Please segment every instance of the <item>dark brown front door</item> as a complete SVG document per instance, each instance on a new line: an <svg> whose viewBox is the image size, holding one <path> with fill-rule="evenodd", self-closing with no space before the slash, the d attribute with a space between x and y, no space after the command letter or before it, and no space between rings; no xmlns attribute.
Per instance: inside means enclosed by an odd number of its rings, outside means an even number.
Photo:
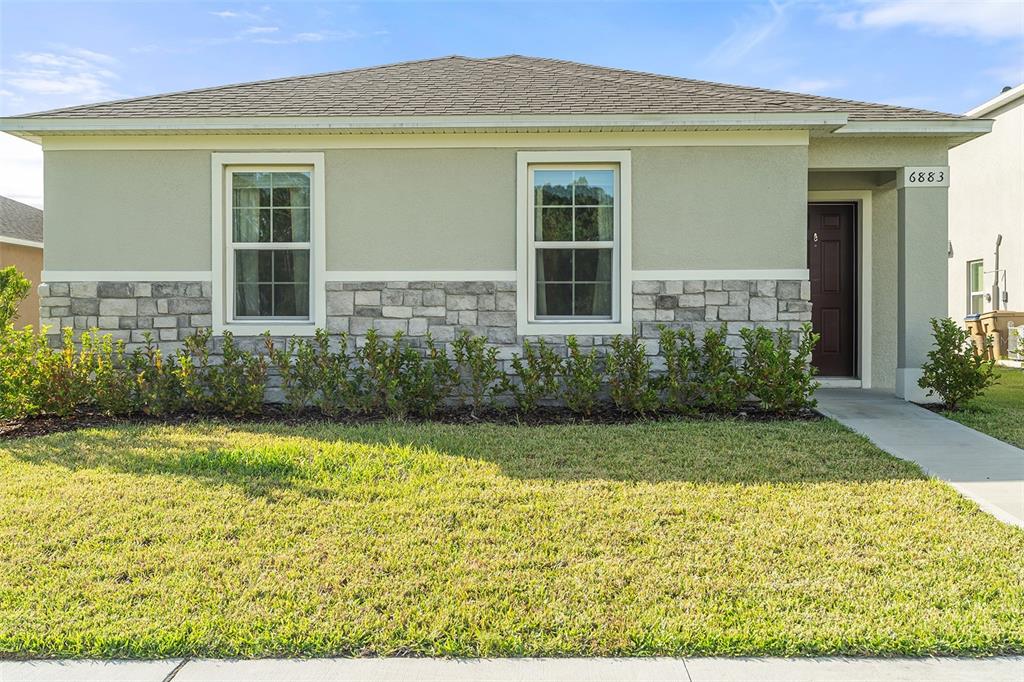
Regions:
<svg viewBox="0 0 1024 682"><path fill-rule="evenodd" d="M853 377L856 373L856 317L855 313L856 259L855 236L856 204L831 203L827 204L810 204L808 211L808 265L810 273L812 313L812 326L821 338L813 353L812 362L823 376Z"/></svg>

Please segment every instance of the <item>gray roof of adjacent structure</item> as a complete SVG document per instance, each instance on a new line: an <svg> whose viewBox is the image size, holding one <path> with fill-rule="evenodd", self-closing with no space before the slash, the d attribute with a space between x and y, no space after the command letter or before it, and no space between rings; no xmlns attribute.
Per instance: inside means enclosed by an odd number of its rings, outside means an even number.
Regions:
<svg viewBox="0 0 1024 682"><path fill-rule="evenodd" d="M584 64L554 59L512 55L490 58L447 57L319 74L229 85L30 113L25 118L76 118L293 117L513 115L672 114L750 114L845 113L851 121L956 120L961 116L919 109L709 82Z"/></svg>
<svg viewBox="0 0 1024 682"><path fill-rule="evenodd" d="M4 237L43 243L43 211L39 209L22 203L6 197L0 196L0 237Z"/></svg>

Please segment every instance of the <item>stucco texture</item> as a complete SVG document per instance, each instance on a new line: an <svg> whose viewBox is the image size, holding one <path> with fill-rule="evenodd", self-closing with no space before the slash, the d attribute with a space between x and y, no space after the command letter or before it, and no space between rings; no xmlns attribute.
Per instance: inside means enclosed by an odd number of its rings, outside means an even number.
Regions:
<svg viewBox="0 0 1024 682"><path fill-rule="evenodd" d="M46 193L46 251L44 261L46 270L142 270L211 270L211 167L209 151L46 151L44 157L44 178Z"/></svg>

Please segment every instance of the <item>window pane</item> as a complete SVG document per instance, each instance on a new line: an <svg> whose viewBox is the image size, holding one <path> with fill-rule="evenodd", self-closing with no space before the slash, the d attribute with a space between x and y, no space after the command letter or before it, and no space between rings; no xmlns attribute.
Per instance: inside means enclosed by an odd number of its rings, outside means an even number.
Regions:
<svg viewBox="0 0 1024 682"><path fill-rule="evenodd" d="M980 294L976 295L971 295L971 307L970 314L980 314L984 312L984 294Z"/></svg>
<svg viewBox="0 0 1024 682"><path fill-rule="evenodd" d="M596 316L611 317L611 282L596 284L576 284L574 288L574 314L578 316Z"/></svg>
<svg viewBox="0 0 1024 682"><path fill-rule="evenodd" d="M235 317L272 317L272 302L273 284L236 284Z"/></svg>
<svg viewBox="0 0 1024 682"><path fill-rule="evenodd" d="M537 283L537 294L536 315L541 316L572 316L572 284L549 284Z"/></svg>
<svg viewBox="0 0 1024 682"><path fill-rule="evenodd" d="M309 242L309 209L273 209L273 242Z"/></svg>
<svg viewBox="0 0 1024 682"><path fill-rule="evenodd" d="M233 206L237 208L268 206L270 201L260 203L262 198L260 189L252 188L241 188L235 187L233 191ZM269 199L269 193L265 198Z"/></svg>
<svg viewBox="0 0 1024 682"><path fill-rule="evenodd" d="M555 281L566 282L572 282L572 249L542 249L537 251L537 278L539 282Z"/></svg>
<svg viewBox="0 0 1024 682"><path fill-rule="evenodd" d="M543 241L572 241L572 208L538 208L535 213L536 225L536 239Z"/></svg>
<svg viewBox="0 0 1024 682"><path fill-rule="evenodd" d="M579 241L609 241L613 240L614 211L613 207L583 207L575 209L575 239Z"/></svg>
<svg viewBox="0 0 1024 682"><path fill-rule="evenodd" d="M574 251L574 258L575 282L610 282L612 277L612 249L579 249Z"/></svg>
<svg viewBox="0 0 1024 682"><path fill-rule="evenodd" d="M292 284L274 284L274 317L308 317L309 311L309 289L308 285Z"/></svg>
<svg viewBox="0 0 1024 682"><path fill-rule="evenodd" d="M309 283L309 259L310 255L308 251L274 251L273 281L277 283L285 282L289 283L293 282L305 284Z"/></svg>
<svg viewBox="0 0 1024 682"><path fill-rule="evenodd" d="M261 209L243 208L233 210L233 238L235 242L270 242L270 229L271 217L270 209Z"/></svg>
<svg viewBox="0 0 1024 682"><path fill-rule="evenodd" d="M572 171L543 171L539 170L534 172L535 202L537 206L552 205L572 205L572 191L573 175Z"/></svg>
<svg viewBox="0 0 1024 682"><path fill-rule="evenodd" d="M970 262L970 285L972 291L982 291L984 286L983 281L983 261Z"/></svg>
<svg viewBox="0 0 1024 682"><path fill-rule="evenodd" d="M604 205L611 206L614 202L614 170L582 170L575 172L575 205Z"/></svg>
<svg viewBox="0 0 1024 682"><path fill-rule="evenodd" d="M271 282L273 278L273 251L259 250L236 250L235 255L235 282Z"/></svg>
<svg viewBox="0 0 1024 682"><path fill-rule="evenodd" d="M275 207L289 206L298 207L309 207L309 196L310 178L309 173L281 172L273 174L273 203Z"/></svg>

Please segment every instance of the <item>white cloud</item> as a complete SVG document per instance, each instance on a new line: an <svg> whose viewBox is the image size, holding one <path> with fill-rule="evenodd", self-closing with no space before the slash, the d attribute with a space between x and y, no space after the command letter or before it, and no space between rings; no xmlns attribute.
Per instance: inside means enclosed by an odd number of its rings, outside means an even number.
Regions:
<svg viewBox="0 0 1024 682"><path fill-rule="evenodd" d="M41 148L37 145L5 133L0 134L0 195L41 208L43 207L43 156Z"/></svg>
<svg viewBox="0 0 1024 682"><path fill-rule="evenodd" d="M828 79L822 78L818 79L810 78L804 79L796 78L784 82L780 89L793 92L813 94L821 94L835 90L845 85L845 81L834 79Z"/></svg>
<svg viewBox="0 0 1024 682"><path fill-rule="evenodd" d="M221 11L210 12L211 15L226 19L240 19L255 20L259 19L259 16L250 12L242 11L223 10ZM263 9L266 11L267 7Z"/></svg>
<svg viewBox="0 0 1024 682"><path fill-rule="evenodd" d="M84 49L62 47L50 52L25 52L15 55L13 67L0 71L0 75L6 88L23 101L31 101L33 96L69 98L77 103L115 98L118 94L112 84L119 78L109 67L118 61L112 56ZM45 107L53 102L44 102Z"/></svg>
<svg viewBox="0 0 1024 682"><path fill-rule="evenodd" d="M1024 36L1024 3L1016 0L895 0L887 2L867 2L855 9L834 14L833 18L840 27L849 29L862 28L890 28L902 26L911 26L933 34L968 36L990 39Z"/></svg>
<svg viewBox="0 0 1024 682"><path fill-rule="evenodd" d="M255 26L244 29L241 33L245 35L254 34L261 34L274 33L280 30L278 27L270 26Z"/></svg>
<svg viewBox="0 0 1024 682"><path fill-rule="evenodd" d="M705 60L705 64L722 67L735 65L754 49L771 37L781 32L787 22L786 12L793 3L780 3L773 0L769 0L767 7L761 6L752 9L753 15L736 25L732 33L713 50Z"/></svg>
<svg viewBox="0 0 1024 682"><path fill-rule="evenodd" d="M254 42L265 44L274 44L279 45L301 43L314 43L330 41L347 40L351 40L364 37L364 35L356 31L339 31L325 30L314 32L302 32L278 38L257 38ZM374 35L386 34L386 32L376 32Z"/></svg>

